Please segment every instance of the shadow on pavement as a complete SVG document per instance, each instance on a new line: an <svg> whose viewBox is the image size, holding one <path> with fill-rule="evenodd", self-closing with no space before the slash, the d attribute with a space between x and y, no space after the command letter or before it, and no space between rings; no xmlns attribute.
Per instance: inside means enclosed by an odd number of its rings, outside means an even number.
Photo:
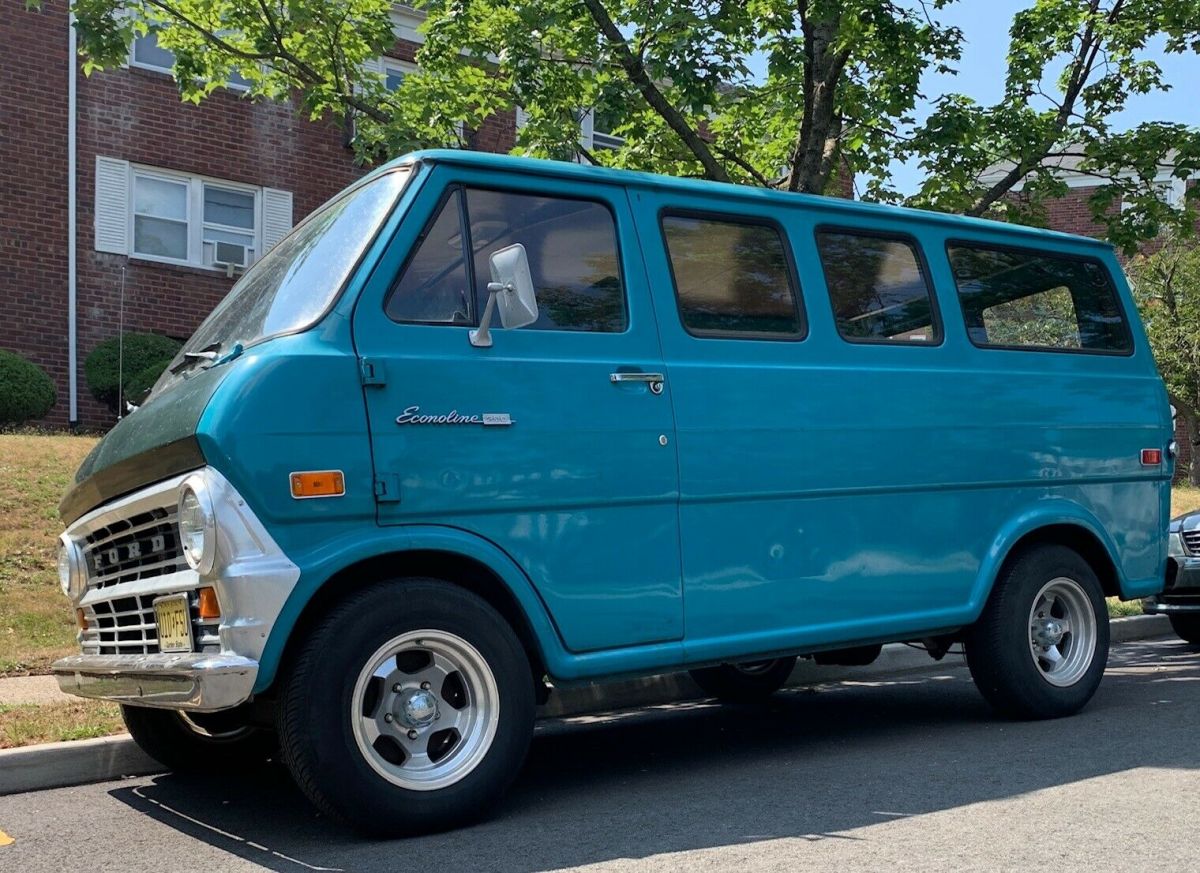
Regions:
<svg viewBox="0 0 1200 873"><path fill-rule="evenodd" d="M130 806L190 836L273 870L335 869L361 871L394 870L415 859L424 868L530 871L780 838L856 839L855 828L1010 796L1139 767L1200 769L1193 717L1200 702L1200 652L1182 643L1159 642L1118 646L1097 696L1082 715L1053 722L1026 723L997 720L961 669L782 692L764 706L675 705L540 724L526 767L494 818L475 827L433 836L391 842L367 840L317 816L280 766L251 777L231 773L219 783L162 776L147 786L118 788L111 794Z"/></svg>

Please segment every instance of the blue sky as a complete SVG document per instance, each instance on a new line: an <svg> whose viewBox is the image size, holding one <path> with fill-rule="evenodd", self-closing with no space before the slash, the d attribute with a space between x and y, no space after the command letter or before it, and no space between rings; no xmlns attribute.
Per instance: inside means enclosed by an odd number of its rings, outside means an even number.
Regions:
<svg viewBox="0 0 1200 873"><path fill-rule="evenodd" d="M957 65L958 75L927 74L922 84L923 92L931 99L948 92L963 93L984 104L994 103L1001 97L1005 75L1009 28L1015 12L1030 5L1030 0L959 0L936 14L943 23L960 27L964 35L962 58ZM1193 55L1168 55L1161 51L1161 40L1148 50L1147 56L1159 62L1174 90L1131 98L1127 110L1114 120L1117 128L1129 128L1143 121L1156 120L1180 122L1191 125L1200 125L1200 100L1189 94L1192 84L1200 80L1200 57ZM897 164L893 169L893 181L902 193L914 193L922 178L920 167ZM918 120L928 113L928 106L918 106ZM1055 78L1060 68L1053 68Z"/></svg>

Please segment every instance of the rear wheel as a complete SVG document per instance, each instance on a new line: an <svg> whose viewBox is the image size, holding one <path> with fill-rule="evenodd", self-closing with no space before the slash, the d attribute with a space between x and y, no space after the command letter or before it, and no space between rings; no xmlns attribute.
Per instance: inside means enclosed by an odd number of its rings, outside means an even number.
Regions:
<svg viewBox="0 0 1200 873"><path fill-rule="evenodd" d="M694 681L709 695L728 702L754 702L769 696L783 687L793 670L797 659L793 656L774 659L734 664L724 664L714 667L691 670L690 674Z"/></svg>
<svg viewBox="0 0 1200 873"><path fill-rule="evenodd" d="M1172 614L1168 616L1173 630L1184 641L1194 644L1200 644L1200 614Z"/></svg>
<svg viewBox="0 0 1200 873"><path fill-rule="evenodd" d="M213 773L229 768L239 769L261 765L277 753L277 743L273 732L250 723L244 708L212 713L187 713L180 711L123 705L121 709L124 722L132 737L142 750L171 770L178 773Z"/></svg>
<svg viewBox="0 0 1200 873"><path fill-rule="evenodd" d="M1030 549L1014 559L999 580L978 622L969 629L965 641L966 657L971 674L983 696L1002 714L1029 719L1055 718L1075 713L1089 701L1101 681L1109 649L1108 617L1101 586L1092 568L1080 555L1067 547L1047 545Z"/></svg>
<svg viewBox="0 0 1200 873"><path fill-rule="evenodd" d="M278 712L282 754L298 784L318 808L366 832L383 835L413 834L454 827L488 811L518 773L531 740L535 707L532 674L524 650L508 623L479 596L431 578L390 581L359 593L333 611L306 644L290 674Z"/></svg>

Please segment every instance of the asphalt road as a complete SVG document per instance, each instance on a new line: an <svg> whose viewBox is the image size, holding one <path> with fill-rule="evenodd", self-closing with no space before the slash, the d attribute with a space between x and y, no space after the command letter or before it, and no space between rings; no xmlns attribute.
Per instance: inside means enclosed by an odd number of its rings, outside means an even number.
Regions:
<svg viewBox="0 0 1200 873"><path fill-rule="evenodd" d="M526 769L497 817L472 828L425 838L389 842L367 841L316 816L281 770L202 783L161 776L0 798L0 826L15 842L0 849L0 869L8 873L85 871L355 871L594 870L1200 870L1200 651L1172 639L1116 646L1101 690L1082 715L1054 722L1020 723L997 720L978 696L963 668L784 692L762 707L683 704L540 725Z"/></svg>

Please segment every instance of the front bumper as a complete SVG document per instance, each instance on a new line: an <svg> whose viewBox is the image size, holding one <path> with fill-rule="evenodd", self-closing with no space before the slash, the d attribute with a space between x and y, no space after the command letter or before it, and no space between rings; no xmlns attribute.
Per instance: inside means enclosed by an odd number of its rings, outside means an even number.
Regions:
<svg viewBox="0 0 1200 873"><path fill-rule="evenodd" d="M54 662L52 670L62 690L74 695L142 706L192 710L202 712L232 708L250 698L258 670L258 662L235 654L187 654L110 655L72 655Z"/></svg>
<svg viewBox="0 0 1200 873"><path fill-rule="evenodd" d="M1200 557L1182 556L1168 558L1168 564L1164 592L1142 600L1142 607L1144 614L1159 615L1200 614Z"/></svg>

